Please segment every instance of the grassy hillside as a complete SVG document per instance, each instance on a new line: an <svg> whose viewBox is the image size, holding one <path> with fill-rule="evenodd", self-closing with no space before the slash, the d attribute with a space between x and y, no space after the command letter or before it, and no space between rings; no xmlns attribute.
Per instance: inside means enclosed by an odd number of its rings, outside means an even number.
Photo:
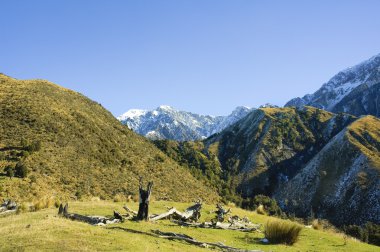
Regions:
<svg viewBox="0 0 380 252"><path fill-rule="evenodd" d="M166 156L147 140L131 131L114 118L111 113L106 110L99 104L76 92L61 87L44 80L17 80L0 74L0 198L9 197L19 200L31 200L48 196L54 196L58 198L80 198L92 195L107 199L119 195L135 194L138 183L138 175L154 181L154 191L157 198L177 200L192 200L200 197L211 202L219 198L212 188L208 188L194 178L188 171ZM25 178L10 178L6 175L6 171L25 166L28 173Z"/></svg>
<svg viewBox="0 0 380 252"><path fill-rule="evenodd" d="M298 242L291 246L270 244L263 244L259 241L264 237L264 233L252 232L246 233L237 231L194 228L182 228L167 221L160 221L156 223L127 221L121 224L116 224L104 227L97 227L84 223L68 220L57 216L57 209L52 209L0 218L0 241L2 251L24 250L29 251L43 251L47 250L64 251L210 251L210 249L197 247L186 243L161 239L144 234L157 229L162 231L186 234L201 241L212 242L222 242L227 245L245 249L257 249L265 251L367 251L377 251L378 247L359 242L350 238L346 239L343 235L328 231L315 230L303 227ZM70 210L78 213L92 215L109 215L115 209L123 213L122 203L117 203L101 201L95 202L76 202L70 203ZM267 221L273 218L236 208L232 208L232 213L241 216L247 216L252 222L265 225ZM166 211L166 206L174 206L180 210L184 210L190 204L159 201L151 203L152 213L160 213ZM209 221L215 215L207 213L215 207L207 204L202 212L202 221ZM128 206L137 210L137 203Z"/></svg>
<svg viewBox="0 0 380 252"><path fill-rule="evenodd" d="M237 190L244 196L250 196L261 193L271 195L278 187L282 180L291 178L336 134L352 121L354 117L344 114L335 114L311 107L305 107L304 109L288 108L265 108L256 110L234 125L205 141L207 151L214 152L218 157L223 170L227 171L232 180L236 180L238 185Z"/></svg>
<svg viewBox="0 0 380 252"><path fill-rule="evenodd" d="M380 168L380 120L372 116L358 118L345 114L335 114L312 107L306 107L302 109L290 108L264 108L252 112L236 124L202 142L190 143L191 142L178 143L167 141L155 141L156 145L169 156L190 168L195 175L208 181L215 186L226 201L232 201L246 208L256 207L252 197L261 194L275 197L282 209L288 214L306 218L312 215L328 219L336 225L355 224L361 225L369 221L379 224L380 208L379 172Z"/></svg>
<svg viewBox="0 0 380 252"><path fill-rule="evenodd" d="M156 145L169 156L186 166L190 167L194 174L200 177L196 170L218 188L219 192L228 200L239 201L238 195L248 197L258 194L271 195L278 187L282 180L295 176L304 165L335 135L356 118L346 114L336 114L310 107L305 107L304 109L286 108L265 108L254 111L237 123L229 127L222 132L214 135L202 142L191 143L187 142L178 143L171 141L155 141Z"/></svg>
<svg viewBox="0 0 380 252"><path fill-rule="evenodd" d="M350 141L366 155L372 162L374 168L380 170L380 119L376 117L372 116L366 116L357 120L349 126L347 134Z"/></svg>

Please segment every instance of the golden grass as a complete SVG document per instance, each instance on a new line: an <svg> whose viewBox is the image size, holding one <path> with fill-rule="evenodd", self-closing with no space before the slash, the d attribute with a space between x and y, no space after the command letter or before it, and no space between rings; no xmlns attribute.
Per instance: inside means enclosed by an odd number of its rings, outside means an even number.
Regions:
<svg viewBox="0 0 380 252"><path fill-rule="evenodd" d="M145 180L153 180L155 188L155 197L176 200L192 200L202 195L206 201L214 202L219 199L215 189L211 188L194 178L186 167L182 167L176 162L166 156L149 141L133 132L123 125L108 111L99 104L78 93L58 86L44 80L17 80L0 74L0 127L1 131L0 146L0 174L8 164L14 167L21 159L29 169L29 176L24 179L6 177L0 175L0 199L9 197L18 201L34 201L46 196L59 196L61 200L74 199L88 199L95 196L105 199L111 199L120 192L127 194L133 194L138 186L138 175L143 176ZM41 141L41 150L32 153L28 156L22 155L23 151L22 140L32 143L36 141ZM39 203L35 206L39 209L43 205Z"/></svg>
<svg viewBox="0 0 380 252"><path fill-rule="evenodd" d="M256 210L256 213L263 215L267 215L267 212L265 210L263 205L259 205Z"/></svg>
<svg viewBox="0 0 380 252"><path fill-rule="evenodd" d="M181 242L165 240L140 233L125 232L126 229L149 233L153 229L158 229L165 232L173 232L186 234L200 241L217 242L222 242L227 245L250 250L256 249L266 251L287 251L291 252L302 251L377 251L378 247L372 246L349 238L344 246L344 236L333 232L328 232L310 229L304 229L301 233L297 242L291 246L280 244L264 244L259 241L264 237L264 233L254 232L246 233L228 230L203 229L199 228L182 228L168 221L159 221L155 223L126 221L126 222L105 227L92 226L87 224L58 217L56 208L50 208L35 212L29 212L0 219L0 237L1 251L138 251L215 251L205 248L201 248ZM123 202L117 202L96 200L84 202L69 202L69 211L89 215L112 215L113 210L123 213ZM275 218L256 214L255 212L247 211L237 208L232 208L232 215L247 216L252 222L264 225L269 220L278 220ZM178 203L163 201L152 201L150 213L161 213L167 210L167 206L173 206L182 211L191 203ZM208 212L215 209L215 205L204 205L201 221L210 221L215 215ZM128 203L129 207L137 211L137 203Z"/></svg>
<svg viewBox="0 0 380 252"><path fill-rule="evenodd" d="M349 140L367 156L372 162L374 167L380 169L380 148L379 150L380 142L380 119L373 116L366 116L361 118L360 118L351 124L348 128L347 135Z"/></svg>
<svg viewBox="0 0 380 252"><path fill-rule="evenodd" d="M265 236L269 241L269 242L274 244L281 243L291 245L295 243L298 239L300 233L302 229L302 226L296 223L288 221L282 220L269 220L265 226Z"/></svg>

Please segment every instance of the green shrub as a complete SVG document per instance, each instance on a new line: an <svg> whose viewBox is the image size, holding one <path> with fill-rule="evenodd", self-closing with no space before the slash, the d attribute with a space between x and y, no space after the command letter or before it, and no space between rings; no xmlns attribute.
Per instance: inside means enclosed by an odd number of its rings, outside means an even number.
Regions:
<svg viewBox="0 0 380 252"><path fill-rule="evenodd" d="M23 150L22 152L21 150L21 156L25 158L29 156L31 154L27 151Z"/></svg>
<svg viewBox="0 0 380 252"><path fill-rule="evenodd" d="M366 224L362 226L352 225L345 226L343 227L343 231L347 234L364 242L377 245L378 246L380 246L380 225L375 224L371 222L367 222Z"/></svg>
<svg viewBox="0 0 380 252"><path fill-rule="evenodd" d="M298 224L289 221L279 220L272 220L267 222L265 226L265 233L264 231L265 236L269 241L269 242L274 244L281 243L291 245L295 243L298 239L301 229L302 231L302 226Z"/></svg>
<svg viewBox="0 0 380 252"><path fill-rule="evenodd" d="M368 232L368 243L373 244L379 246L380 246L380 225L372 223L373 222L367 222L364 227Z"/></svg>
<svg viewBox="0 0 380 252"><path fill-rule="evenodd" d="M29 211L29 205L27 203L23 202L18 206L17 211L16 213L18 214Z"/></svg>
<svg viewBox="0 0 380 252"><path fill-rule="evenodd" d="M4 170L6 174L6 176L10 177L10 178L14 177L14 172L15 174L14 168L12 166L8 165Z"/></svg>
<svg viewBox="0 0 380 252"><path fill-rule="evenodd" d="M254 208L258 209L261 204L263 206L263 210L269 214L269 215L273 215L280 216L282 211L281 210L276 201L276 200L264 195L256 195L253 199L252 203Z"/></svg>
<svg viewBox="0 0 380 252"><path fill-rule="evenodd" d="M18 177L23 178L27 177L28 173L28 169L25 164L21 161L17 163L15 167L15 175Z"/></svg>
<svg viewBox="0 0 380 252"><path fill-rule="evenodd" d="M267 215L267 212L265 210L263 205L259 205L256 210L257 213L263 215Z"/></svg>
<svg viewBox="0 0 380 252"><path fill-rule="evenodd" d="M311 224L313 228L313 229L318 230L322 230L323 228L323 226L318 219L314 219Z"/></svg>
<svg viewBox="0 0 380 252"><path fill-rule="evenodd" d="M116 194L115 196L114 194L113 201L116 202L122 202L126 201L126 197L122 194Z"/></svg>
<svg viewBox="0 0 380 252"><path fill-rule="evenodd" d="M76 199L78 200L82 199L83 195L83 194L82 190L77 190L75 194Z"/></svg>
<svg viewBox="0 0 380 252"><path fill-rule="evenodd" d="M41 147L41 141L37 140L39 141L33 141L27 148L27 150L31 152L35 152L40 151Z"/></svg>

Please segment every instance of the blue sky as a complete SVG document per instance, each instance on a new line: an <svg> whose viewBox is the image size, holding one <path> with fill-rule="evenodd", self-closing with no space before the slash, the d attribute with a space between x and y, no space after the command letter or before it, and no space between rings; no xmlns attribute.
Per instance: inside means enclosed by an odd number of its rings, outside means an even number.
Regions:
<svg viewBox="0 0 380 252"><path fill-rule="evenodd" d="M197 1L183 0L122 1L48 0L1 0L0 25L0 72L21 79L39 78L46 79L68 88L78 91L99 102L116 116L131 108L152 109L162 104L197 113L219 115L227 114L237 105L258 106L267 102L282 105L291 98L313 92L340 70L360 62L380 52L380 1L375 0L339 1L223 1L201 0Z"/></svg>

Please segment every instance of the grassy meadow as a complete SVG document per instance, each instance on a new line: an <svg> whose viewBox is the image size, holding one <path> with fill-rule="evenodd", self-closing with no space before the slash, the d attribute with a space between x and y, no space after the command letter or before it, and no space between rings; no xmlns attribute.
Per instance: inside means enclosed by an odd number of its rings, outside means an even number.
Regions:
<svg viewBox="0 0 380 252"><path fill-rule="evenodd" d="M157 221L156 223L127 221L123 223L104 226L92 226L88 224L69 220L58 216L56 208L52 207L35 212L28 212L0 218L0 251L210 251L210 248L202 248L179 241L172 241L152 236L150 230L156 230L186 234L200 241L209 242L221 242L226 245L244 249L268 251L379 251L377 247L349 238L329 230L325 231L306 228L302 229L298 241L291 246L260 243L260 239L264 238L264 232L251 232L247 233L238 231L181 227L167 220ZM124 214L125 210L122 207L125 203L106 201L94 200L82 202L78 201L69 203L69 212L73 212L88 215L112 215L114 209ZM262 231L266 223L273 218L237 208L232 208L232 214L242 217L246 216L254 223L262 223ZM167 207L173 206L182 211L192 203L177 203L165 201L152 201L150 213L161 213L166 211ZM214 205L203 205L201 221L210 221L215 215L209 211L215 210ZM132 202L127 204L130 208L137 210L137 203Z"/></svg>

